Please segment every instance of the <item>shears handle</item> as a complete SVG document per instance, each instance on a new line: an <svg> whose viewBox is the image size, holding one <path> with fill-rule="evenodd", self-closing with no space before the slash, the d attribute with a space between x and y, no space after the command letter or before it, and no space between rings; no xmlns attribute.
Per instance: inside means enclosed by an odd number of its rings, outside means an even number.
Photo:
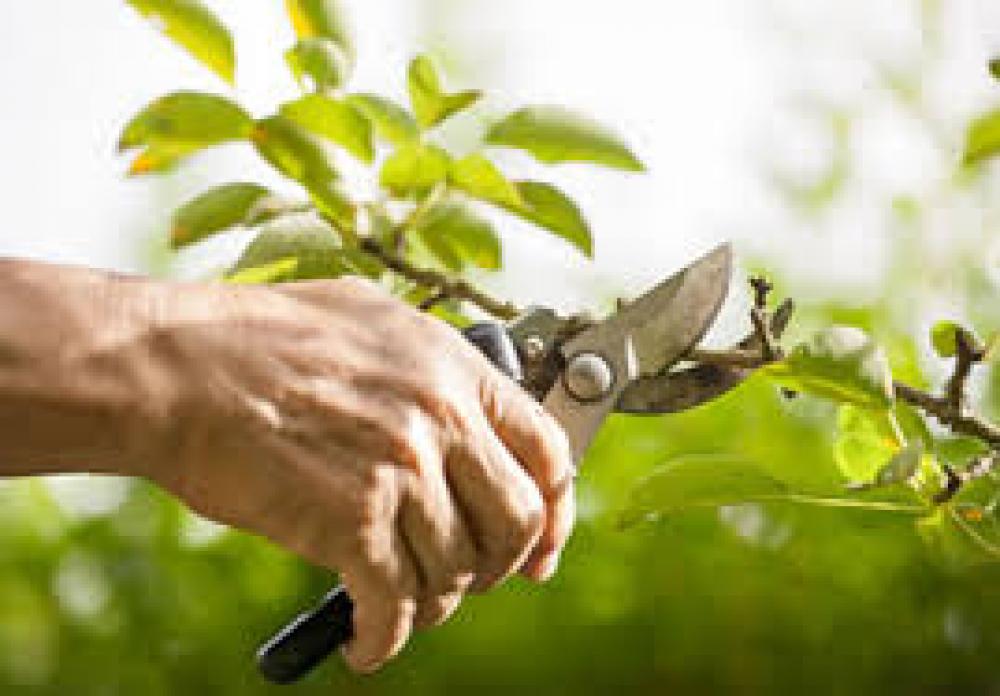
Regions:
<svg viewBox="0 0 1000 696"><path fill-rule="evenodd" d="M297 616L260 647L257 654L257 664L262 676L277 684L293 683L307 674L333 652L353 637L353 604L344 587L338 586L327 593L318 605ZM515 381L521 381L522 372L520 360L513 342L503 325L495 322L483 322L471 326L462 332L465 338L474 345L502 372Z"/></svg>

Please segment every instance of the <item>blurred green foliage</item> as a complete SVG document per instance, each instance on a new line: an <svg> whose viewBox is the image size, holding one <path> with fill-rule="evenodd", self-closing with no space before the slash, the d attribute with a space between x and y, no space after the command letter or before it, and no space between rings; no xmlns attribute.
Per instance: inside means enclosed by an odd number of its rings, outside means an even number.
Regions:
<svg viewBox="0 0 1000 696"><path fill-rule="evenodd" d="M808 395L789 401L760 375L725 397L689 413L649 418L615 416L603 428L584 465L579 490L580 520L557 577L541 588L517 579L487 596L470 598L446 626L416 637L398 659L373 678L350 675L335 659L292 688L270 686L257 675L252 658L258 643L334 580L264 541L199 520L145 481L67 479L7 481L0 490L0 694L97 696L111 694L431 694L461 692L588 693L939 693L1000 691L1000 569L987 545L1000 534L988 480L964 490L951 508L921 520L871 509L816 507L774 499L776 491L836 492L854 474L843 454L855 440L880 436L852 414ZM883 298L860 304L812 298L803 287L778 286L801 301L795 321L801 334L837 323L865 329L883 345L894 375L918 386L940 384L941 363L932 362L930 340L915 329L925 320L914 297L939 292L944 283L963 310L962 322L987 334L1000 323L995 284L979 253L984 240L955 248L949 262L960 270L945 283L922 274L932 254L920 239L926 211L920 199L884 201L901 226ZM720 462L753 462L758 502L689 510L622 525L622 511L635 504L634 487L666 462L681 462L687 470ZM537 182L508 182L480 160L467 160L440 177L477 198L514 209L589 253L591 236L575 205ZM328 0L289 2L300 42L290 62L295 73L331 88L340 86L353 54ZM251 281L365 271L346 255L334 272L323 266L330 237L314 240L275 226L244 265ZM180 246L247 216L265 222L281 212L282 201L268 201L275 209L250 211L266 198L260 189L241 183L187 208L174 241ZM251 135L259 149L301 179L313 195L336 174L300 155L286 157L283 142L314 142L296 127L271 119L270 141L259 127ZM364 115L379 138L412 150L418 124L398 106L369 94L318 105L342 113L347 103ZM851 115L831 115L844 146L832 153L829 174L815 191L785 192L792 207L806 197L811 214L821 215L852 178L849 147ZM421 63L414 68L424 125L433 122L469 96L448 95ZM146 149L143 171L175 163L191 150L163 145L163 119L155 120L140 138ZM980 451L975 444L935 432L934 454L943 462L962 462ZM517 121L494 139L525 147L543 158L572 159L578 149L553 152L524 135ZM983 375L978 406L993 418L1000 416L1000 368L995 364ZM974 171L945 194L977 200L991 192L988 173ZM226 78L232 72L226 40L193 52ZM218 33L218 25L186 2L132 3L141 9L178 7ZM601 139L597 150L630 169L634 160L614 140ZM490 268L500 261L490 239L470 253L473 262ZM335 133L366 160L368 136L357 129ZM904 408L896 415L907 435L919 428ZM235 111L233 137L244 137L248 122ZM875 461L864 467L862 478L885 470ZM315 42L336 35L341 51ZM593 129L579 126L586 145Z"/></svg>
<svg viewBox="0 0 1000 696"><path fill-rule="evenodd" d="M806 399L788 404L763 380L753 379L736 392L702 409L670 417L615 417L600 434L584 467L580 490L581 520L556 580L540 588L518 580L487 596L470 598L447 626L416 637L400 658L375 677L352 676L334 659L296 687L271 687L258 677L251 657L260 640L329 585L331 578L254 537L212 528L145 483L102 483L98 489L33 481L7 483L0 493L0 637L0 692L22 694L274 694L452 693L469 687L488 694L514 688L529 693L710 693L795 693L807 688L829 693L921 693L996 689L1000 610L1000 568L946 556L922 542L910 519L863 510L821 509L782 503L756 504L688 512L621 530L617 516L636 480L677 454L734 452L781 469L794 462L803 487L826 486L841 479L831 453L830 408Z"/></svg>

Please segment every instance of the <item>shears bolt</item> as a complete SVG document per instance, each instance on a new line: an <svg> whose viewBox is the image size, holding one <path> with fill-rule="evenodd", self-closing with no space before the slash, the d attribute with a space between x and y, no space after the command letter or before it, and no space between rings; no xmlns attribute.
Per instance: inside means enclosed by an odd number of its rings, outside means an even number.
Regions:
<svg viewBox="0 0 1000 696"><path fill-rule="evenodd" d="M534 362L540 361L545 355L545 342L540 336L532 334L526 337L522 342L522 350L526 360Z"/></svg>
<svg viewBox="0 0 1000 696"><path fill-rule="evenodd" d="M588 352L576 355L569 362L565 370L563 378L566 388L574 398L584 402L598 400L608 395L613 388L615 379L612 368L604 358L597 354Z"/></svg>

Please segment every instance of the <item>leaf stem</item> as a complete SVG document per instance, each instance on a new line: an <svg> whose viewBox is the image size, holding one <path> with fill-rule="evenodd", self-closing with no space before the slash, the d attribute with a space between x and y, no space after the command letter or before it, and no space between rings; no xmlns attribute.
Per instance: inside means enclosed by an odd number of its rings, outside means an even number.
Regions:
<svg viewBox="0 0 1000 696"><path fill-rule="evenodd" d="M959 528L978 546L986 553L995 559L1000 559L1000 547L992 543L986 539L977 531L952 508L948 510L949 515Z"/></svg>
<svg viewBox="0 0 1000 696"><path fill-rule="evenodd" d="M884 501L870 501L845 498L833 498L819 497L802 494L784 494L780 496L775 496L774 499L808 505L835 508L848 508L887 512L896 512L919 515L925 514L930 510L924 506Z"/></svg>

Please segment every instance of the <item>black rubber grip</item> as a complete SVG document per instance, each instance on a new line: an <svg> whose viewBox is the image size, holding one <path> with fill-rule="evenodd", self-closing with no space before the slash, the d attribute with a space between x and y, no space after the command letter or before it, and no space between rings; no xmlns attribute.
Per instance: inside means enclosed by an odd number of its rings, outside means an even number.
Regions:
<svg viewBox="0 0 1000 696"><path fill-rule="evenodd" d="M296 617L260 648L257 654L257 664L262 675L275 684L289 684L299 679L313 669L341 645L353 637L353 604L345 589L339 586L329 592L318 606Z"/></svg>
<svg viewBox="0 0 1000 696"><path fill-rule="evenodd" d="M257 663L262 676L277 684L290 684L302 678L334 651L353 637L353 604L345 588L338 586L325 595L320 604L296 617L264 644L257 652ZM515 346L504 326L493 321L471 325L462 334L476 347L502 372L516 381L521 380L521 366Z"/></svg>

